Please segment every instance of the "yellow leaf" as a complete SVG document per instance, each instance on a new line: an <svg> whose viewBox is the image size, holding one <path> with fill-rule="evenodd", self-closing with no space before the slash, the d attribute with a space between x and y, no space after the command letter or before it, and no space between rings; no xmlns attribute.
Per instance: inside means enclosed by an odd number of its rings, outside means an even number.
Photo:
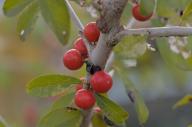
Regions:
<svg viewBox="0 0 192 127"><path fill-rule="evenodd" d="M192 95L186 95L186 96L179 100L173 107L173 109L175 109L186 105L190 103L191 101L192 103ZM192 127L191 125L190 127Z"/></svg>

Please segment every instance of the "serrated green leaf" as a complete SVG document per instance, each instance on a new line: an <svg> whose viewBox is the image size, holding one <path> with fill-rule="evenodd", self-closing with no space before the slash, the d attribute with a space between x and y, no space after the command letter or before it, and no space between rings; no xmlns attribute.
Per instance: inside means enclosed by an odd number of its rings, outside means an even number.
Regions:
<svg viewBox="0 0 192 127"><path fill-rule="evenodd" d="M17 25L17 30L18 34L20 37L20 39L24 41L26 38L31 32L33 28L35 23L36 23L38 17L39 7L36 1L34 2L30 5L24 9L24 10L19 17Z"/></svg>
<svg viewBox="0 0 192 127"><path fill-rule="evenodd" d="M6 16L15 16L23 10L26 6L30 4L33 0L5 0L3 7L3 11Z"/></svg>
<svg viewBox="0 0 192 127"><path fill-rule="evenodd" d="M58 1L52 0L38 0L40 7L41 13L44 19L55 34L59 40L63 45L67 44L69 36L70 30L70 18L68 10L64 1L65 0L56 0Z"/></svg>
<svg viewBox="0 0 192 127"><path fill-rule="evenodd" d="M183 70L189 71L187 70L192 70L192 57L188 58L189 59L185 59L179 54L177 54L172 51L171 50L169 47L169 42L168 44L167 38L158 38L157 41L157 45L159 50L162 57L165 61L170 67L174 67L174 66Z"/></svg>
<svg viewBox="0 0 192 127"><path fill-rule="evenodd" d="M38 127L78 127L80 126L81 118L82 120L80 111L76 110L69 110L65 108L61 109L60 109L52 111L45 116L41 119L39 125L38 123Z"/></svg>
<svg viewBox="0 0 192 127"><path fill-rule="evenodd" d="M173 109L175 109L181 107L182 107L189 104L190 103L192 103L192 95L186 95L186 96L179 100L173 107Z"/></svg>
<svg viewBox="0 0 192 127"><path fill-rule="evenodd" d="M51 109L52 110L60 109L66 107L70 105L73 100L75 92L76 91L69 91L71 92L67 91L70 93L66 93L68 94L62 96L62 97L55 101Z"/></svg>
<svg viewBox="0 0 192 127"><path fill-rule="evenodd" d="M132 81L128 78L127 74L128 73L124 71L127 69L123 68L123 66L117 66L119 67L115 67L115 69L118 73L124 83L125 87L127 92L131 98L135 107L135 111L136 110L140 125L141 124L147 123L146 122L148 119L149 115L149 111L143 99L135 87Z"/></svg>
<svg viewBox="0 0 192 127"><path fill-rule="evenodd" d="M155 6L155 0L149 0L151 1L147 0L140 0L140 4L141 8L140 7L141 13L141 14L147 16L152 14Z"/></svg>
<svg viewBox="0 0 192 127"><path fill-rule="evenodd" d="M128 112L126 111L120 106L106 97L98 94L96 94L96 98L98 106L101 108L104 114L107 118L113 122L118 125L123 124L128 118Z"/></svg>
<svg viewBox="0 0 192 127"><path fill-rule="evenodd" d="M107 127L107 126L104 121L101 114L95 114L92 119L92 126L95 127Z"/></svg>
<svg viewBox="0 0 192 127"><path fill-rule="evenodd" d="M52 74L50 75L46 75L40 76L32 80L27 86L27 91L30 95L43 97L54 96L62 92L67 88L73 84L77 84L81 82L80 80L70 76L56 74Z"/></svg>
<svg viewBox="0 0 192 127"><path fill-rule="evenodd" d="M119 56L123 58L135 58L140 56L144 54L147 48L147 42L146 44L147 37L145 36L127 36L125 37L124 37L118 45L114 48L114 52Z"/></svg>

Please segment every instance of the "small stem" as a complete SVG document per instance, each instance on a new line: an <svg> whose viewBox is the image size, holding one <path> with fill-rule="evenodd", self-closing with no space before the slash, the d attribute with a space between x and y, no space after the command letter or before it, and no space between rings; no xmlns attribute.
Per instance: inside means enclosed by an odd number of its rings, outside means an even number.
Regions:
<svg viewBox="0 0 192 127"><path fill-rule="evenodd" d="M106 63L104 71L105 70L107 72L109 72L113 63L115 55L114 56L114 52L111 52L111 53Z"/></svg>
<svg viewBox="0 0 192 127"><path fill-rule="evenodd" d="M71 18L72 16L72 21L74 21L74 22L81 32L82 30L83 32L84 27L80 20L75 12L73 8L68 0L65 0L66 3L69 10L70 10Z"/></svg>

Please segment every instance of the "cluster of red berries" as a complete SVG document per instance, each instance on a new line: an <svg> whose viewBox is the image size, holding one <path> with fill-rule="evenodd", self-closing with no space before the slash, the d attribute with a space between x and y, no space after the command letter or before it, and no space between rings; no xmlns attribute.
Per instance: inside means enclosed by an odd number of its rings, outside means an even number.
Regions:
<svg viewBox="0 0 192 127"><path fill-rule="evenodd" d="M102 71L100 67L98 66L96 66L91 63L85 62L87 65L87 70L92 76L90 82L90 87L92 87L88 89L84 89L83 86L85 80L83 79L81 79L82 83L77 85L76 88L76 92L74 100L77 107L78 106L80 108L85 110L90 108L94 106L96 99L95 101L94 93L106 93L112 86L112 80L111 76L106 73L107 72ZM65 53L63 58L63 62L66 67L71 70L76 70L80 68L83 64L85 60L88 56L88 52L84 42L82 38L78 38L75 42L73 48L74 49L71 49ZM83 33L87 40L92 44L96 44L97 40L98 41L100 34L100 32L95 22L91 22L86 25L84 30Z"/></svg>
<svg viewBox="0 0 192 127"><path fill-rule="evenodd" d="M64 55L63 60L64 65L69 69L72 70L76 70L82 67L83 64L85 59L88 57L88 52L84 42L82 38L80 37L74 42L73 49L68 50ZM91 44L92 44L98 41L100 34L100 32L95 22L90 22L92 23L88 23L85 27L84 32L83 30L84 35Z"/></svg>
<svg viewBox="0 0 192 127"><path fill-rule="evenodd" d="M94 106L95 102L94 92L99 93L105 93L109 91L111 89L112 85L112 79L110 75L103 71L99 71L97 72L91 77L90 84L92 89L84 89L83 86L83 81L82 83L82 84L79 84L76 86L77 93L76 91L75 98L75 104L80 108L85 110L90 108Z"/></svg>
<svg viewBox="0 0 192 127"><path fill-rule="evenodd" d="M151 15L146 16L142 15L140 9L140 4L136 4L132 9L132 14L135 19L139 21L146 21L150 19L152 17L153 13L149 14Z"/></svg>

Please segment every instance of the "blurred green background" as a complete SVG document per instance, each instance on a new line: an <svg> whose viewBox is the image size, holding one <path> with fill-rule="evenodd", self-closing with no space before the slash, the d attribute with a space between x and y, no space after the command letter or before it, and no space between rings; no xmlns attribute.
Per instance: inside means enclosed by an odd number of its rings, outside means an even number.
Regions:
<svg viewBox="0 0 192 127"><path fill-rule="evenodd" d="M76 75L77 77L81 77L85 75L84 68L74 73L68 70L63 66L62 57L64 52L71 47L72 43L69 43L65 48L59 43L54 35L49 29L47 25L40 19L33 32L29 38L24 42L22 42L16 32L17 17L15 18L8 18L4 16L0 10L0 113L7 121L11 125L17 127L35 127L40 116L47 110L54 98L47 98L49 99L31 97L25 93L25 86L28 81L41 74L48 73L64 73L70 75ZM191 72L182 71L171 67L164 62L158 51L156 52L147 51L144 55L138 59L137 66L128 70L130 77L145 100L150 110L150 118L146 125L148 127L183 127L192 122L192 110L191 105L189 105L177 110L173 110L172 107L178 99L191 92L192 88L192 76ZM128 98L121 82L117 75L115 76L113 89L109 93L110 97L123 105L130 113L130 117L128 121L128 125L134 127L139 126L133 107ZM75 3L73 5L76 11L82 20L83 24L85 24L90 21L95 21L86 10L79 8ZM70 42L73 42L77 36L78 31L72 23ZM123 19L129 19L130 14L124 15ZM4 1L0 0L0 9ZM124 24L128 20L122 20ZM126 9L130 12L130 7ZM148 25L148 23L139 25Z"/></svg>

